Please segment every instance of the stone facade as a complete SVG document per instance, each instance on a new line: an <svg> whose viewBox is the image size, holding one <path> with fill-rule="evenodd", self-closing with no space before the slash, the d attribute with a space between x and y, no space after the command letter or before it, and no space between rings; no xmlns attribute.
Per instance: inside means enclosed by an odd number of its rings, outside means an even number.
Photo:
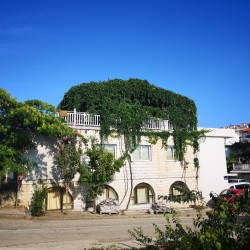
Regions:
<svg viewBox="0 0 250 250"><path fill-rule="evenodd" d="M142 138L140 145L147 149L148 158L144 159L136 159L132 154L132 159L131 170L128 162L115 174L112 182L108 183L106 193L95 200L97 204L112 194L112 198L118 199L120 208L134 210L148 209L153 202L159 202L159 196L174 194L174 185L186 185L190 191L199 189L204 190L203 194L208 198L208 189L210 192L215 184L218 190L222 189L224 184L222 175L226 174L225 149L224 140L226 136L221 136L218 130L219 134L211 133L205 141L201 142L201 146L199 154L200 163L202 168L198 176L193 163L194 156L192 148L188 146L185 158L188 163L184 169L179 161L167 159L167 153L166 148L162 146L161 140L158 140L156 144L151 144L146 136ZM52 192L51 200L56 196L61 196L61 201L62 205L57 207L47 205L47 209L65 208L65 197L63 182L58 177L53 159L54 145L52 141L45 141L41 139L37 144L37 149L29 153L29 157L37 162L37 166L25 177L19 193L19 205L29 208L30 204L35 188L44 185ZM77 181L79 176L77 174L69 191L72 202L72 209L76 211L82 211L88 209L88 203L86 199L86 191L84 186L78 185ZM115 157L121 156L124 149L124 141L122 137L118 138L109 137L105 144L114 146L115 150ZM89 138L92 136L99 138L99 130L83 129L78 132ZM168 141L168 145L174 145L171 136ZM169 204L175 206L187 206L190 204ZM212 180L217 180L216 185Z"/></svg>

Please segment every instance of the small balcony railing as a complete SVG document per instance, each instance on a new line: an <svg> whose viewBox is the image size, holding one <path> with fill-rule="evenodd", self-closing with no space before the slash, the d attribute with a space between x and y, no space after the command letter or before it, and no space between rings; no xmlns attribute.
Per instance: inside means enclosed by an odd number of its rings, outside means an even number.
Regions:
<svg viewBox="0 0 250 250"><path fill-rule="evenodd" d="M56 114L56 116L60 116L65 122L68 126L73 127L81 128L82 127L93 127L91 128L96 129L100 128L100 115L93 114L82 112L76 112L76 110L72 111L60 111L60 112ZM173 131L173 127L171 122L167 120L152 118L151 119L147 119L143 124L142 129L147 130L170 131Z"/></svg>
<svg viewBox="0 0 250 250"><path fill-rule="evenodd" d="M244 171L250 171L250 163L245 163L247 164L234 164L233 166L233 170Z"/></svg>
<svg viewBox="0 0 250 250"><path fill-rule="evenodd" d="M168 120L158 119L152 118L150 119L149 119L145 121L144 121L142 129L151 130L158 130L163 131L161 130L171 131L173 130L173 126L171 122Z"/></svg>

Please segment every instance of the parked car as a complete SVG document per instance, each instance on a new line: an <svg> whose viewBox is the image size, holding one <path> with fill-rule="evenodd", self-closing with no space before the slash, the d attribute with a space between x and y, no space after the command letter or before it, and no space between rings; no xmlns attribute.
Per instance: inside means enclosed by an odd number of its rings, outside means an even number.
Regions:
<svg viewBox="0 0 250 250"><path fill-rule="evenodd" d="M250 188L250 183L248 182L235 182L233 183L227 183L229 184L229 188L232 189L243 189Z"/></svg>
<svg viewBox="0 0 250 250"><path fill-rule="evenodd" d="M221 199L225 199L227 202L228 203L235 203L236 201L240 201L240 200L244 193L244 189L240 189L228 188L230 189L225 189L221 191L219 195L218 195L212 191L210 194L211 199L207 202L207 206L214 208L218 203Z"/></svg>
<svg viewBox="0 0 250 250"><path fill-rule="evenodd" d="M237 200L239 200L240 196L242 196L244 194L244 190L243 189L239 189L229 188L230 189L226 189L222 190L220 194L219 193L219 198L226 199L228 203L229 202L233 203Z"/></svg>

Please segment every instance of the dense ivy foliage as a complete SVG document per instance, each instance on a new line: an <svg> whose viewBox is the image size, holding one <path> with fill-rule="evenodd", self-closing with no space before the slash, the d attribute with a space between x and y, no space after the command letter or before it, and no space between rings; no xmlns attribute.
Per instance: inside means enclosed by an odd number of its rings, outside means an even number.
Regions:
<svg viewBox="0 0 250 250"><path fill-rule="evenodd" d="M112 133L111 128L115 129L118 134L125 136L125 144L127 152L134 150L141 138L141 128L145 119L154 117L172 121L174 131L173 135L176 151L180 160L183 160L187 141L191 142L196 151L198 146L195 136L191 136L197 129L197 113L195 103L190 99L186 97L167 90L163 89L151 84L147 80L134 79L124 80L118 79L108 80L109 81L84 83L73 87L65 94L63 99L58 107L63 110L73 110L75 107L77 111L95 113L100 114L101 120L101 137L107 137ZM157 137L159 137L166 141L169 135L165 133L158 133Z"/></svg>

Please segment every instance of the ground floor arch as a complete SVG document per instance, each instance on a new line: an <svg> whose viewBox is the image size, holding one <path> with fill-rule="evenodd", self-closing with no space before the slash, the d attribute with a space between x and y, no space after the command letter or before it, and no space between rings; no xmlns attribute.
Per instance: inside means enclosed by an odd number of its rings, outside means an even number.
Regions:
<svg viewBox="0 0 250 250"><path fill-rule="evenodd" d="M106 185L103 190L102 196L101 194L98 198L98 199L100 202L104 200L106 200L110 198L110 199L119 200L118 194L117 193L114 188L113 188L110 186Z"/></svg>
<svg viewBox="0 0 250 250"><path fill-rule="evenodd" d="M170 186L169 191L169 195L176 196L181 194L179 190L180 189L189 190L188 186L186 185L187 184L181 181L176 181Z"/></svg>
<svg viewBox="0 0 250 250"><path fill-rule="evenodd" d="M153 189L149 184L145 183L141 183L137 185L136 184L135 189L134 187L132 195L131 200L132 205L143 204L147 204L156 202L155 201L155 193Z"/></svg>
<svg viewBox="0 0 250 250"><path fill-rule="evenodd" d="M64 187L56 186L54 187L52 187L48 188L48 192L46 202L46 210L61 210L66 209L66 191ZM68 192L68 197L67 201L68 203L67 208L69 209L73 209L73 199L72 195Z"/></svg>

